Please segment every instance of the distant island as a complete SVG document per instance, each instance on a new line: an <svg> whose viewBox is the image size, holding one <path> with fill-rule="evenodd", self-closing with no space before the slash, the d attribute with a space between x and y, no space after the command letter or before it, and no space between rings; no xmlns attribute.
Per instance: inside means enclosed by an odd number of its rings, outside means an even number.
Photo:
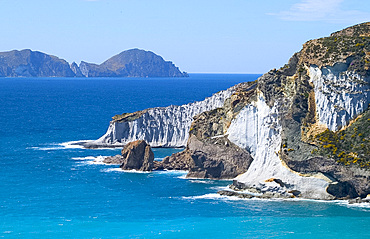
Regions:
<svg viewBox="0 0 370 239"><path fill-rule="evenodd" d="M188 77L187 72L182 72L170 61L166 61L160 56L152 52L139 49L132 49L124 51L110 58L101 64L88 63L83 61L78 65L74 62L70 65L66 60L37 51L26 49L20 51L16 50L5 52L0 52L0 77Z"/></svg>

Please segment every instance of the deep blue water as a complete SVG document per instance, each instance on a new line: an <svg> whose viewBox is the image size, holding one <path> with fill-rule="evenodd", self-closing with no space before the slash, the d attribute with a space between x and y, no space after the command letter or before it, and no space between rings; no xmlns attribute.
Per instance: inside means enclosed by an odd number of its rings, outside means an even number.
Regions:
<svg viewBox="0 0 370 239"><path fill-rule="evenodd" d="M364 238L370 235L370 212L368 208L353 207L341 203L304 201L230 200L219 197L215 194L219 188L228 185L230 181L193 180L183 179L184 172L129 173L117 171L117 167L93 163L100 156L119 154L119 149L93 150L66 148L59 144L69 141L97 138L104 134L113 115L158 106L177 105L203 99L211 94L240 82L254 80L259 75L215 75L193 74L189 78L67 79L57 78L31 79L0 78L0 237L19 238L103 238L111 237L132 238L289 238ZM179 149L154 149L156 158L162 158Z"/></svg>

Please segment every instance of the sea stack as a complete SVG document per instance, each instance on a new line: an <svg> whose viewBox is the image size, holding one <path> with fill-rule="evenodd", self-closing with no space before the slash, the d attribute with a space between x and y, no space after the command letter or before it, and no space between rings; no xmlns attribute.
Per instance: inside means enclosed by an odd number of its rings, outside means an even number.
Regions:
<svg viewBox="0 0 370 239"><path fill-rule="evenodd" d="M103 162L107 164L119 164L121 169L126 170L151 171L153 168L154 154L151 149L150 145L149 145L143 140L136 140L138 141L131 142L124 146L121 152L121 155L118 155L110 157L106 157Z"/></svg>
<svg viewBox="0 0 370 239"><path fill-rule="evenodd" d="M332 34L328 37L308 41L303 46L302 50L294 54L286 65L278 69L273 69L262 76L255 82L243 83L226 90L221 99L213 101L209 98L204 101L176 107L156 108L118 116L113 119L106 134L94 143L102 145L116 145L144 137L150 145L174 147L186 145L184 152L174 156L194 159L207 157L211 161L218 162L218 154L209 153L207 145L212 144L212 153L223 149L228 145L232 147L234 152L238 152L235 147L247 153L233 154L231 162L244 162L235 164L239 170L230 187L231 193L222 193L233 195L240 193L249 194L257 193L262 197L298 197L314 199L332 199L365 198L370 192L370 60L370 23L362 23ZM210 167L221 171L210 175L214 178L226 172L228 168L209 163ZM219 157L223 164L230 160L225 157ZM206 177L200 173L194 173L194 177ZM194 141L198 145L205 145L205 147L194 147ZM187 119L173 122L170 119ZM214 99L221 95L215 94Z"/></svg>

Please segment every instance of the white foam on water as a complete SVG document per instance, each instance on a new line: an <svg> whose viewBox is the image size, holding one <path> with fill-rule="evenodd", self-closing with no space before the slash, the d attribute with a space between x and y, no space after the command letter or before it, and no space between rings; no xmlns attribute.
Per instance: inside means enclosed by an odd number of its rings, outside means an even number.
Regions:
<svg viewBox="0 0 370 239"><path fill-rule="evenodd" d="M30 149L44 151L59 150L65 149L63 147L59 146L52 147L48 146L44 146L46 147L28 147L25 149Z"/></svg>
<svg viewBox="0 0 370 239"><path fill-rule="evenodd" d="M148 174L153 172L151 171L139 171L134 169L130 170L123 170L121 169L122 172L129 173L144 174Z"/></svg>
<svg viewBox="0 0 370 239"><path fill-rule="evenodd" d="M80 162L77 163L80 165L104 165L106 164L102 161L108 156L95 156L97 157L92 156L89 156L85 157L73 157L72 159Z"/></svg>
<svg viewBox="0 0 370 239"><path fill-rule="evenodd" d="M92 156L88 156L86 157L72 157L73 160L79 161L94 160L95 160L99 157L105 157L104 158L107 156L98 156L98 157Z"/></svg>
<svg viewBox="0 0 370 239"><path fill-rule="evenodd" d="M114 172L125 172L120 168L109 168L105 169L101 169L100 172L107 172L105 173Z"/></svg>
<svg viewBox="0 0 370 239"><path fill-rule="evenodd" d="M227 186L213 186L215 187L210 187L207 189L215 190L216 191L227 190L230 188Z"/></svg>
<svg viewBox="0 0 370 239"><path fill-rule="evenodd" d="M187 178L186 178L186 174L182 175L176 178L183 179L189 179Z"/></svg>
<svg viewBox="0 0 370 239"><path fill-rule="evenodd" d="M120 168L108 168L104 169L101 169L100 172L107 172L105 173L114 172L125 172Z"/></svg>
<svg viewBox="0 0 370 239"><path fill-rule="evenodd" d="M65 148L66 149L86 149L81 145L78 143L88 142L92 140L81 140L79 141L70 141L58 144L61 146Z"/></svg>
<svg viewBox="0 0 370 239"><path fill-rule="evenodd" d="M183 176L185 177L188 172L189 171L181 170L160 170L158 171L153 171L153 173L160 174L175 175L182 175L179 177L183 177Z"/></svg>
<svg viewBox="0 0 370 239"><path fill-rule="evenodd" d="M62 147L61 149L82 149L99 150L103 149L106 150L117 150L117 148L122 148L122 146L114 147L104 147L90 148L86 148L81 144L86 143L88 143L94 141L92 140L80 140L76 141L69 141L62 143L56 145L58 145Z"/></svg>
<svg viewBox="0 0 370 239"><path fill-rule="evenodd" d="M41 146L29 147L25 149L30 149L46 151L55 150L74 149L85 149L82 145L78 145L78 143L87 142L90 140L85 140L81 141L72 141L61 143L53 143L43 146Z"/></svg>
<svg viewBox="0 0 370 239"><path fill-rule="evenodd" d="M258 197L250 198L240 198L236 196L223 196L216 193L208 193L210 194L206 194L197 196L183 196L182 199L189 200L211 200L234 201L263 201L267 202L269 201L274 202L278 201L283 202L302 202L323 203L327 203L334 204L347 207L351 209L362 209L365 211L370 212L370 203L359 203L349 204L347 200L318 200L314 199L296 198L256 198Z"/></svg>
<svg viewBox="0 0 370 239"><path fill-rule="evenodd" d="M370 203L357 203L349 204L349 202L347 201L337 201L339 202L335 202L339 205L347 207L353 209L366 209L364 210L370 212Z"/></svg>
<svg viewBox="0 0 370 239"><path fill-rule="evenodd" d="M111 172L128 173L145 174L153 173L150 171L143 171L133 170L135 169L131 170L122 170L122 169L118 167L116 168L111 168L101 169L100 172L105 172L107 173Z"/></svg>
<svg viewBox="0 0 370 239"><path fill-rule="evenodd" d="M212 180L200 180L190 179L189 181L193 183L208 184L213 184L216 183Z"/></svg>
<svg viewBox="0 0 370 239"><path fill-rule="evenodd" d="M182 199L189 200L196 200L200 199L213 200L236 200L241 199L236 197L223 196L219 194L215 193L208 193L210 194L206 194L197 196L183 196Z"/></svg>

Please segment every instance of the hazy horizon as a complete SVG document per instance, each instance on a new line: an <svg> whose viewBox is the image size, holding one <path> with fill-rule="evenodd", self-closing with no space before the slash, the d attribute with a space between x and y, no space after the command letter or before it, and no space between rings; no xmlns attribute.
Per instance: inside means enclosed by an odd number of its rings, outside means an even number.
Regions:
<svg viewBox="0 0 370 239"><path fill-rule="evenodd" d="M330 0L326 1L312 0L291 1L293 0L253 2L239 0L231 1L171 1L159 0L155 1L84 0L48 1L42 0L28 1L22 0L16 1L4 0L0 12L1 26L6 35L1 41L0 51L31 49L60 57L70 63L84 61L99 64L122 51L135 48L151 51L161 56L167 61L171 61L183 71L191 73L220 73L259 74L284 65L293 53L298 52L305 41L326 36L331 33L356 24L370 20L370 14L366 2L357 0Z"/></svg>

